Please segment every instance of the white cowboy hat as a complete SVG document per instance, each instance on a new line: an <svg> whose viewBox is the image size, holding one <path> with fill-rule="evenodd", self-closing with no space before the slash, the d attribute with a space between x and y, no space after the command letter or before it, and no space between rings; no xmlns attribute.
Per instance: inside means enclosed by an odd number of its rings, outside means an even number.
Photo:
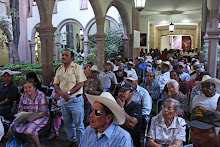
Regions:
<svg viewBox="0 0 220 147"><path fill-rule="evenodd" d="M114 63L110 62L111 61L107 61L103 63L103 69L105 65L105 64L109 64L111 66L111 70L115 69L114 68Z"/></svg>
<svg viewBox="0 0 220 147"><path fill-rule="evenodd" d="M220 80L219 80L216 78L212 78L208 75L204 75L202 78L202 81L198 81L194 82L198 85L199 85L205 82L209 82L215 84L215 88L220 88Z"/></svg>
<svg viewBox="0 0 220 147"><path fill-rule="evenodd" d="M118 104L115 99L111 94L112 93L106 92L102 92L100 96L98 96L86 94L86 96L91 104L92 106L94 103L95 102L99 102L103 104L111 110L113 114L113 122L118 125L121 125L125 123L125 114L122 109Z"/></svg>
<svg viewBox="0 0 220 147"><path fill-rule="evenodd" d="M157 64L161 64L162 62L162 60L160 58L158 61L157 59Z"/></svg>
<svg viewBox="0 0 220 147"><path fill-rule="evenodd" d="M132 67L134 67L134 63L131 61L130 61L125 64L128 66L128 64L132 65Z"/></svg>
<svg viewBox="0 0 220 147"><path fill-rule="evenodd" d="M90 70L93 71L100 73L100 72L97 67L96 65L93 65Z"/></svg>
<svg viewBox="0 0 220 147"><path fill-rule="evenodd" d="M169 66L169 71L167 72L170 72L173 68L173 67L170 63L169 61L165 61L160 64L165 64Z"/></svg>

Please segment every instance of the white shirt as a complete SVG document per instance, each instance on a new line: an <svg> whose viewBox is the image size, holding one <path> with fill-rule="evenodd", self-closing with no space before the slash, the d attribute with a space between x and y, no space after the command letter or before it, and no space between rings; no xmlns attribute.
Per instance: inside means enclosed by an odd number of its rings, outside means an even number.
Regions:
<svg viewBox="0 0 220 147"><path fill-rule="evenodd" d="M157 78L160 74L161 76L161 71L155 71L155 78Z"/></svg>
<svg viewBox="0 0 220 147"><path fill-rule="evenodd" d="M127 74L128 77L130 74L133 74L137 76L135 69L131 68L129 71L128 68L125 68L124 70Z"/></svg>
<svg viewBox="0 0 220 147"><path fill-rule="evenodd" d="M205 108L209 110L214 110L212 111L216 110L217 106L218 99L220 96L220 94L216 93L213 97L207 97L203 94L197 95L193 98L192 103L192 109L197 106L200 106Z"/></svg>
<svg viewBox="0 0 220 147"><path fill-rule="evenodd" d="M176 116L176 118L175 116L171 124L167 129L167 127L164 121L162 114L160 114L152 118L150 129L148 135L148 137L154 139L156 143L162 145L166 144L171 145L171 144L175 139L185 141L186 131L186 123L184 119L180 117Z"/></svg>
<svg viewBox="0 0 220 147"><path fill-rule="evenodd" d="M119 67L119 66L114 65L114 67L113 71L117 71Z"/></svg>
<svg viewBox="0 0 220 147"><path fill-rule="evenodd" d="M158 76L155 80L155 82L159 84L160 86L160 93L162 93L162 90L163 92L165 86L170 79L170 72L166 72Z"/></svg>
<svg viewBox="0 0 220 147"><path fill-rule="evenodd" d="M191 78L189 74L185 72L181 73L183 74L179 74L179 78L184 81L190 81Z"/></svg>

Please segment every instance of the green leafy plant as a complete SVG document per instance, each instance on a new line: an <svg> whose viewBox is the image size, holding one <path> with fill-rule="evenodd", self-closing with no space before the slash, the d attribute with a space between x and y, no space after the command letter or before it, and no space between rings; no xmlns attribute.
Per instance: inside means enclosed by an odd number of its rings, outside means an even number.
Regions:
<svg viewBox="0 0 220 147"><path fill-rule="evenodd" d="M109 28L111 29L106 29L105 32L106 36L105 41L105 60L109 60L114 57L119 55L119 54L123 56L124 55L124 51L123 53L124 46L122 38L123 34L122 30L117 30L113 29ZM97 47L94 35L90 35L89 37L90 43L90 53L96 54L97 52Z"/></svg>
<svg viewBox="0 0 220 147"><path fill-rule="evenodd" d="M85 59L86 64L87 63L89 62L94 64L95 66L99 61L99 60L96 54L92 53L91 53L87 55L86 54L84 61Z"/></svg>

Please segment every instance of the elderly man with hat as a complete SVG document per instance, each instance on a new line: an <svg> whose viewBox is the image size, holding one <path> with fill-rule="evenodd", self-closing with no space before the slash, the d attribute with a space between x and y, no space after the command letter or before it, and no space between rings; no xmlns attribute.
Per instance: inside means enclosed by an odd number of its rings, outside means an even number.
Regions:
<svg viewBox="0 0 220 147"><path fill-rule="evenodd" d="M103 63L103 67L104 69L101 73L100 71L99 78L101 81L103 89L103 91L108 92L113 91L113 93L117 85L118 84L117 79L115 75L112 71L114 68L114 64L112 62L108 61L107 61Z"/></svg>
<svg viewBox="0 0 220 147"><path fill-rule="evenodd" d="M197 106L200 106L210 110L216 110L217 106L218 99L220 96L220 94L216 93L215 89L220 87L220 80L216 79L217 78L212 78L208 75L204 75L202 78L202 81L196 81L197 86L198 85L201 85L202 89L202 94L195 96L192 101L192 109Z"/></svg>
<svg viewBox="0 0 220 147"><path fill-rule="evenodd" d="M187 145L184 147L219 147L220 145L220 113L216 111L208 110L202 107L198 106L193 109L190 120L191 121L187 124L190 126L191 130L191 132L190 133L193 145Z"/></svg>
<svg viewBox="0 0 220 147"><path fill-rule="evenodd" d="M155 82L159 84L160 86L160 93L162 93L162 90L163 92L165 86L170 79L170 72L172 69L173 68L169 61L164 61L166 62L162 62L161 65L161 75L158 76L155 80Z"/></svg>
<svg viewBox="0 0 220 147"><path fill-rule="evenodd" d="M182 81L190 81L191 78L189 74L185 72L184 72L186 68L186 65L182 62L178 62L177 67L177 72L179 73L179 77L181 80Z"/></svg>
<svg viewBox="0 0 220 147"><path fill-rule="evenodd" d="M86 93L94 95L100 95L103 91L102 84L100 80L97 76L100 72L97 67L96 65L93 65L90 70L90 74L91 73L84 85L83 88L83 92ZM91 105L88 101L85 95L84 94L85 101L86 99L85 104L85 117L84 122L87 126L89 123L89 117Z"/></svg>
<svg viewBox="0 0 220 147"><path fill-rule="evenodd" d="M86 128L85 133L79 147L89 147L87 146L96 147L107 147L105 146L113 147L117 147L122 146L127 147L131 147L133 146L133 142L131 137L130 134L119 126L117 125L121 125L124 124L126 119L124 111L122 109L117 103L112 95L108 92L104 92L99 96L97 96L86 94L86 96L91 104L92 106L92 112L90 115L90 124L91 125Z"/></svg>
<svg viewBox="0 0 220 147"><path fill-rule="evenodd" d="M16 85L14 84L13 79L13 75L11 70L4 70L2 73L3 81L4 82L0 84L0 115L5 116L3 115L10 114L13 105L13 101L15 101L17 97L18 93L18 89Z"/></svg>
<svg viewBox="0 0 220 147"><path fill-rule="evenodd" d="M122 81L118 86L119 88L118 95L118 99L117 101L118 103L125 111L126 120L122 127L123 128L129 132L133 140L134 144L134 146L138 147L141 146L140 139L141 132L142 112L141 105L137 103L132 101L133 91L133 89L132 84L126 81Z"/></svg>
<svg viewBox="0 0 220 147"><path fill-rule="evenodd" d="M127 75L133 74L137 75L136 71L135 70L134 68L133 70L134 64L132 61L130 61L126 63L127 66L128 67L123 70L127 73Z"/></svg>

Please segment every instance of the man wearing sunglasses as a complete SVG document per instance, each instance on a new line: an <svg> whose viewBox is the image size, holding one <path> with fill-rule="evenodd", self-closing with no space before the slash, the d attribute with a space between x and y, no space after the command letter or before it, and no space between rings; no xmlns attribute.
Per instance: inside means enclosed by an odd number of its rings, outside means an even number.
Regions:
<svg viewBox="0 0 220 147"><path fill-rule="evenodd" d="M90 126L87 127L84 135L81 142L80 141L79 147L85 147L89 146L93 147L108 146L115 147L122 146L129 147L133 147L133 142L131 137L130 134L119 126L120 125L124 124L125 120L125 113L117 103L112 95L108 92L104 92L99 96L98 96L86 94L86 96L91 104L92 106L92 112L89 117L90 117Z"/></svg>
<svg viewBox="0 0 220 147"><path fill-rule="evenodd" d="M138 146L137 147L141 146L140 139L141 129L142 111L141 105L132 101L131 99L133 95L133 91L132 84L126 81L122 81L118 86L119 88L118 95L118 99L117 101L120 106L125 110L125 115L126 119L124 124L121 127L125 129L125 130L129 132L133 140L134 144L134 146Z"/></svg>

